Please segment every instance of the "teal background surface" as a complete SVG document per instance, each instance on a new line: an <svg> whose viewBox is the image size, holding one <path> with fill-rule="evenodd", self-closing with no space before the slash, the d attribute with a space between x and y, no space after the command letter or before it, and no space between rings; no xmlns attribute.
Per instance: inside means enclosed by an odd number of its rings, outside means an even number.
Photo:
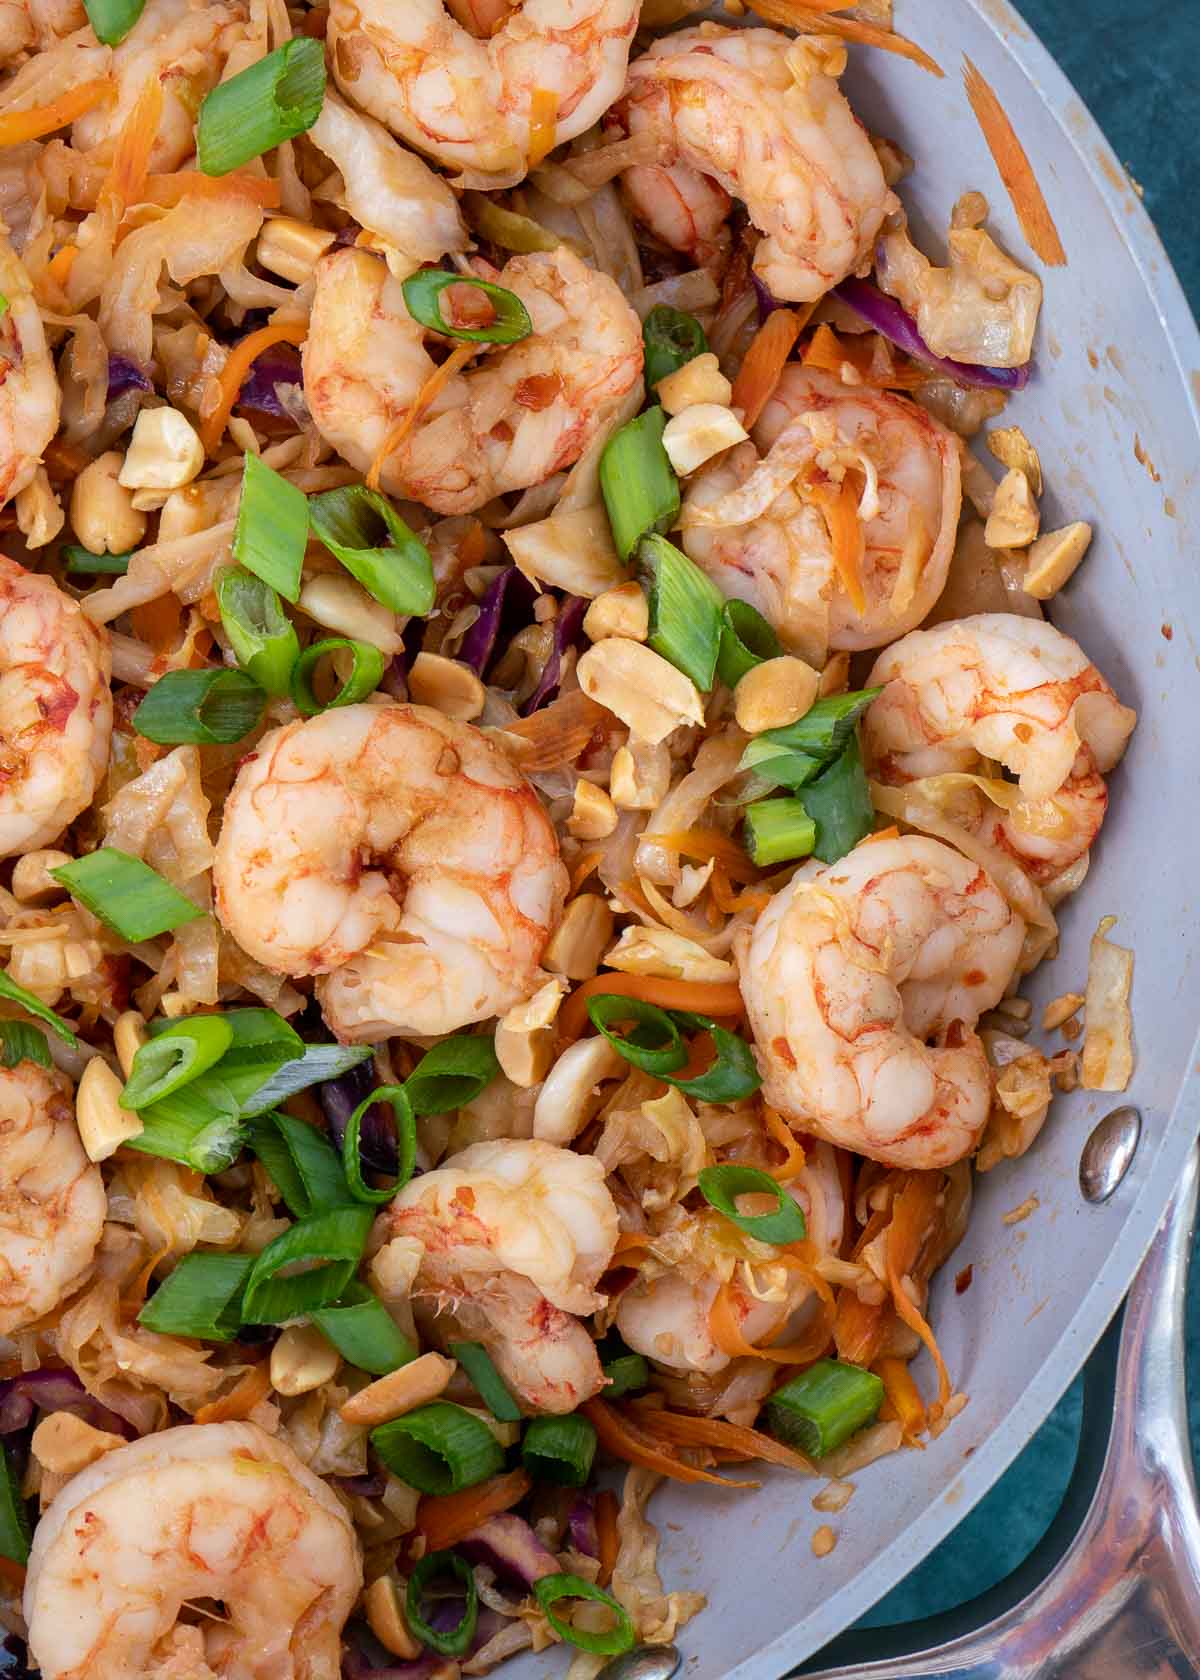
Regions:
<svg viewBox="0 0 1200 1680"><path fill-rule="evenodd" d="M1196 86L1200 61L1200 0L1016 0L1017 6L1068 75L1138 185L1196 313L1200 317L1200 95ZM1028 1555L1056 1513L1069 1478L1080 1428L1081 1382L1076 1381L1021 1457L947 1540L877 1605L860 1625L879 1626L904 1622L955 1607L999 1581ZM1200 1452L1200 1252L1194 1249L1189 1309L1189 1383L1193 1452Z"/></svg>

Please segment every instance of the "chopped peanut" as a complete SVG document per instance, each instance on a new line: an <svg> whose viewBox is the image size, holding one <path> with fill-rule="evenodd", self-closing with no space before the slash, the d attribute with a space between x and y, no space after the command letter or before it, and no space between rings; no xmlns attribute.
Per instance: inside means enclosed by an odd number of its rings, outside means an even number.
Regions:
<svg viewBox="0 0 1200 1680"><path fill-rule="evenodd" d="M670 754L664 743L649 745L631 740L630 744L617 749L610 770L610 794L614 806L629 810L654 810L666 796L670 783Z"/></svg>
<svg viewBox="0 0 1200 1680"><path fill-rule="evenodd" d="M684 674L651 649L628 638L612 636L587 649L577 663L577 678L583 692L615 714L640 741L655 745L683 723L701 724L704 719L703 702L694 684Z"/></svg>
<svg viewBox="0 0 1200 1680"><path fill-rule="evenodd" d="M312 1392L333 1378L342 1362L338 1349L313 1325L288 1325L281 1333L271 1352L269 1369L272 1389L287 1398Z"/></svg>
<svg viewBox="0 0 1200 1680"><path fill-rule="evenodd" d="M619 820L619 814L608 793L583 777L576 783L572 812L566 823L568 833L581 840L604 839L613 833Z"/></svg>
<svg viewBox="0 0 1200 1680"><path fill-rule="evenodd" d="M1028 551L1028 566L1022 580L1022 589L1037 600L1048 600L1069 580L1087 552L1093 533L1091 525L1083 521L1077 521L1061 529L1040 535Z"/></svg>
<svg viewBox="0 0 1200 1680"><path fill-rule="evenodd" d="M66 1411L55 1411L45 1416L34 1430L31 1440L31 1451L43 1469L55 1474L73 1475L112 1451L125 1446L126 1442L120 1435L99 1429Z"/></svg>
<svg viewBox="0 0 1200 1680"><path fill-rule="evenodd" d="M98 1054L88 1062L80 1079L76 1095L76 1119L81 1142L90 1161L99 1162L106 1160L124 1143L141 1134L145 1126L139 1115L121 1106L122 1081Z"/></svg>
<svg viewBox="0 0 1200 1680"><path fill-rule="evenodd" d="M409 695L415 703L433 707L450 717L469 722L480 716L486 703L486 692L480 679L468 666L438 654L420 652L414 661L408 675Z"/></svg>
<svg viewBox="0 0 1200 1680"><path fill-rule="evenodd" d="M1044 1008L1041 1025L1043 1031L1052 1031L1061 1027L1075 1015L1083 1005L1085 1000L1083 994L1065 993L1050 1001Z"/></svg>
<svg viewBox="0 0 1200 1680"><path fill-rule="evenodd" d="M414 1661L423 1655L423 1648L409 1630L403 1606L404 1595L394 1576L388 1574L379 1577L368 1586L363 1595L363 1604L368 1624L375 1636L388 1652L407 1661Z"/></svg>
<svg viewBox="0 0 1200 1680"><path fill-rule="evenodd" d="M50 849L44 849L27 853L18 858L14 866L12 878L12 892L21 904L42 905L67 897L67 889L50 875L51 870L69 864L72 860L66 852Z"/></svg>
<svg viewBox="0 0 1200 1680"><path fill-rule="evenodd" d="M567 906L560 924L545 947L543 961L547 969L573 980L586 980L596 973L601 959L613 935L613 915L605 900L597 894L579 893Z"/></svg>
<svg viewBox="0 0 1200 1680"><path fill-rule="evenodd" d="M997 487L992 507L985 528L985 541L989 547L995 549L1028 547L1037 538L1040 522L1040 513L1028 478L1023 471L1013 468L1007 471Z"/></svg>
<svg viewBox="0 0 1200 1680"><path fill-rule="evenodd" d="M348 1424L371 1427L403 1415L439 1397L444 1391L457 1368L457 1363L435 1352L427 1352L409 1363L377 1379L349 1398L340 1408L340 1417Z"/></svg>
<svg viewBox="0 0 1200 1680"><path fill-rule="evenodd" d="M521 1089L528 1089L544 1080L553 1061L554 1043L553 1025L566 990L565 980L556 976L544 984L530 998L515 1006L498 1022L494 1039L497 1058L506 1077Z"/></svg>
<svg viewBox="0 0 1200 1680"><path fill-rule="evenodd" d="M649 610L646 595L639 582L631 581L598 595L587 608L583 623L584 634L594 643L611 636L625 637L640 643L646 640L649 630Z"/></svg>
<svg viewBox="0 0 1200 1680"><path fill-rule="evenodd" d="M740 421L728 407L709 402L692 405L668 421L663 431L662 442L674 471L682 477L694 472L718 454L747 439L748 435Z"/></svg>
<svg viewBox="0 0 1200 1680"><path fill-rule="evenodd" d="M1034 497L1041 497L1043 490L1043 475L1038 451L1018 426L995 429L986 438L988 448L993 457L1007 468L1022 471L1027 478Z"/></svg>
<svg viewBox="0 0 1200 1680"><path fill-rule="evenodd" d="M205 451L198 434L185 415L169 406L153 409L143 409L138 415L118 478L118 484L130 489L160 492L169 492L188 484L197 477L205 463Z"/></svg>
<svg viewBox="0 0 1200 1680"><path fill-rule="evenodd" d="M801 659L787 654L763 662L751 668L738 682L734 695L735 716L739 727L750 735L793 724L808 712L817 698L820 685L820 674Z"/></svg>
<svg viewBox="0 0 1200 1680"><path fill-rule="evenodd" d="M660 380L654 388L657 399L668 416L675 416L691 406L702 404L717 404L728 407L732 397L732 384L721 372L717 356L709 351L693 358L682 367Z"/></svg>

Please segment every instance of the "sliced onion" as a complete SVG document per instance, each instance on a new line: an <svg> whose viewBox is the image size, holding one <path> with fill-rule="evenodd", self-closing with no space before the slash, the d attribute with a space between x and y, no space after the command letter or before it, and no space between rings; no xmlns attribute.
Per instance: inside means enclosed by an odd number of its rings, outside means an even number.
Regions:
<svg viewBox="0 0 1200 1680"><path fill-rule="evenodd" d="M961 384L1006 390L1022 390L1028 382L1032 367L1031 362L1015 368L996 368L973 363L966 363L935 355L924 340L913 317L896 301L870 282L851 277L833 287L834 293L884 337L908 354L938 369Z"/></svg>

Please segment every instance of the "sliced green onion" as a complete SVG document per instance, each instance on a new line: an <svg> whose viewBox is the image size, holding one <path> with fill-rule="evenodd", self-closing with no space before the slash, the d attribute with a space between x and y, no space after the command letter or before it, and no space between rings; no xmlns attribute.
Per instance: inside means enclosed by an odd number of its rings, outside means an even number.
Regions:
<svg viewBox="0 0 1200 1680"><path fill-rule="evenodd" d="M135 1137L125 1140L125 1146L152 1155L180 1162L204 1174L219 1172L231 1166L243 1147L245 1136L234 1097L215 1075L209 1074L194 1080L167 1097L138 1113L144 1129Z"/></svg>
<svg viewBox="0 0 1200 1680"><path fill-rule="evenodd" d="M41 1029L28 1023L9 1019L0 1020L0 1068L13 1068L24 1060L48 1068L53 1066L45 1034Z"/></svg>
<svg viewBox="0 0 1200 1680"><path fill-rule="evenodd" d="M532 321L522 300L512 291L471 276L445 270L422 269L403 282L402 290L409 313L420 325L446 336L472 342L508 345L529 337L533 330ZM440 297L447 288L460 285L470 287L483 293L494 307L495 318L491 325L476 330L447 323L441 312Z"/></svg>
<svg viewBox="0 0 1200 1680"><path fill-rule="evenodd" d="M233 1340L240 1326L240 1296L255 1259L250 1255L203 1252L184 1255L138 1313L138 1323L153 1331L167 1335L222 1342Z"/></svg>
<svg viewBox="0 0 1200 1680"><path fill-rule="evenodd" d="M503 1422L519 1422L523 1415L502 1379L486 1349L478 1342L460 1342L448 1344L448 1351L462 1366L492 1415Z"/></svg>
<svg viewBox="0 0 1200 1680"><path fill-rule="evenodd" d="M6 294L0 293L0 319L7 313L10 307L10 302Z"/></svg>
<svg viewBox="0 0 1200 1680"><path fill-rule="evenodd" d="M84 0L85 9L94 32L100 42L108 46L116 46L124 39L139 21L145 6L145 0Z"/></svg>
<svg viewBox="0 0 1200 1680"><path fill-rule="evenodd" d="M308 534L308 502L304 493L250 451L244 457L243 480L232 547L236 562L292 603L298 600Z"/></svg>
<svg viewBox="0 0 1200 1680"><path fill-rule="evenodd" d="M196 130L198 168L209 176L222 176L312 127L320 113L327 84L323 42L307 36L298 36L211 90L200 106Z"/></svg>
<svg viewBox="0 0 1200 1680"><path fill-rule="evenodd" d="M338 1207L351 1205L352 1199L337 1151L324 1135L307 1122L283 1113L273 1112L257 1118L249 1126L247 1144L262 1162L293 1215L299 1220Z"/></svg>
<svg viewBox="0 0 1200 1680"><path fill-rule="evenodd" d="M340 487L311 497L307 508L314 534L375 599L398 614L425 616L433 607L436 593L430 551L380 493L361 485Z"/></svg>
<svg viewBox="0 0 1200 1680"><path fill-rule="evenodd" d="M241 1105L245 1105L270 1077L302 1055L305 1048L297 1033L275 1011L265 1008L246 1008L224 1011L223 1016L233 1035L230 1044L215 1071Z"/></svg>
<svg viewBox="0 0 1200 1680"><path fill-rule="evenodd" d="M877 688L821 698L794 724L764 732L752 739L738 768L764 774L763 764L771 758L795 754L815 762L815 767L800 779L775 778L783 785L798 787L813 779L820 769L832 763L852 740L857 721L883 690Z"/></svg>
<svg viewBox="0 0 1200 1680"><path fill-rule="evenodd" d="M293 670L300 656L299 640L294 626L283 610L278 596L271 586L255 575L239 567L224 568L216 577L215 590L223 627L241 667L268 694L280 696L288 694Z"/></svg>
<svg viewBox="0 0 1200 1680"><path fill-rule="evenodd" d="M445 1657L459 1657L468 1653L476 1630L478 1614L478 1595L473 1569L465 1559L450 1551L440 1551L428 1554L417 1562L410 1575L406 1595L405 1618L411 1631L427 1646ZM460 1622L447 1632L440 1632L431 1626L424 1616L423 1602L426 1591L439 1575L453 1575L465 1592L465 1607Z"/></svg>
<svg viewBox="0 0 1200 1680"><path fill-rule="evenodd" d="M685 1065L688 1058L687 1048L677 1024L667 1011L642 1000L617 994L597 994L587 999L587 1012L592 1023L627 1062L641 1070L661 1078ZM638 1022L637 1032L631 1037L612 1031L612 1022Z"/></svg>
<svg viewBox="0 0 1200 1680"><path fill-rule="evenodd" d="M669 531L681 510L679 486L662 441L666 418L661 406L654 406L618 430L608 442L602 452L599 469L600 484L617 552L627 562L644 536Z"/></svg>
<svg viewBox="0 0 1200 1680"><path fill-rule="evenodd" d="M712 1037L715 1054L713 1063L702 1073L685 1081L668 1074L661 1076L693 1100L725 1104L741 1101L760 1087L762 1081L749 1044L739 1036L721 1027L709 1017L673 1011L673 1019L682 1026L707 1033Z"/></svg>
<svg viewBox="0 0 1200 1680"><path fill-rule="evenodd" d="M160 744L228 744L241 739L260 723L268 695L246 671L227 669L169 671L152 686L132 716L133 728L147 739Z"/></svg>
<svg viewBox="0 0 1200 1680"><path fill-rule="evenodd" d="M840 758L804 791L803 804L816 828L813 853L827 864L837 861L874 830L875 813L856 737L845 749Z"/></svg>
<svg viewBox="0 0 1200 1680"><path fill-rule="evenodd" d="M783 749L774 744L765 734L754 738L747 745L739 765L740 770L750 771L766 783L795 790L803 789L819 775L826 766L822 758Z"/></svg>
<svg viewBox="0 0 1200 1680"><path fill-rule="evenodd" d="M242 1114L247 1117L260 1115L275 1107L293 1095L316 1084L339 1078L352 1068L371 1058L373 1053L370 1046L347 1046L332 1044L307 1045L298 1060L287 1062L252 1094L242 1100Z"/></svg>
<svg viewBox="0 0 1200 1680"><path fill-rule="evenodd" d="M884 1384L875 1374L859 1366L842 1361L826 1359L813 1364L773 1393L766 1406L766 1426L780 1439L813 1457L822 1457L844 1444L851 1436L876 1418L884 1397Z"/></svg>
<svg viewBox="0 0 1200 1680"><path fill-rule="evenodd" d="M725 601L722 610L721 642L717 665L717 673L722 683L731 689L756 665L781 655L784 651L781 642L769 622L750 603L734 598Z"/></svg>
<svg viewBox="0 0 1200 1680"><path fill-rule="evenodd" d="M701 1169L698 1178L699 1189L709 1204L749 1235L764 1243L784 1245L803 1240L806 1235L806 1221L802 1210L792 1196L769 1174L756 1168L729 1163ZM769 1196L776 1203L774 1211L765 1214L749 1215L739 1212L736 1198L748 1194Z"/></svg>
<svg viewBox="0 0 1200 1680"><path fill-rule="evenodd" d="M650 1379L649 1364L642 1354L626 1351L602 1364L602 1371L607 1380L607 1385L603 1391L603 1398L607 1400L620 1397L628 1393L639 1391L647 1387Z"/></svg>
<svg viewBox="0 0 1200 1680"><path fill-rule="evenodd" d="M292 671L290 689L292 700L303 715L312 717L326 710L356 703L365 699L376 689L384 671L386 661L379 649L367 643L343 637L333 637L313 643L301 654ZM341 686L329 701L323 702L316 698L311 685L312 674L322 658L344 651L350 654L351 669Z"/></svg>
<svg viewBox="0 0 1200 1680"><path fill-rule="evenodd" d="M708 344L702 324L693 316L668 305L658 304L650 311L643 323L643 336L645 351L645 381L647 388L652 390L660 380L677 371L688 362L708 350Z"/></svg>
<svg viewBox="0 0 1200 1680"><path fill-rule="evenodd" d="M133 550L118 554L96 554L79 545L64 545L59 553L65 561L64 571L68 575L89 574L123 575L127 573Z"/></svg>
<svg viewBox="0 0 1200 1680"><path fill-rule="evenodd" d="M451 1111L474 1101L500 1071L492 1039L474 1035L457 1035L443 1040L428 1051L405 1082L405 1088L415 1115L420 1116Z"/></svg>
<svg viewBox="0 0 1200 1680"><path fill-rule="evenodd" d="M244 1292L243 1321L249 1323L281 1323L334 1303L344 1292L359 1264L374 1215L371 1209L347 1206L334 1208L299 1221L266 1246L256 1258ZM307 1269L291 1270L300 1265Z"/></svg>
<svg viewBox="0 0 1200 1680"><path fill-rule="evenodd" d="M609 1656L620 1654L630 1649L635 1642L635 1631L628 1613L612 1595L580 1577L566 1572L544 1576L533 1583L533 1593L551 1625L563 1640L591 1654ZM577 1628L557 1615L551 1606L562 1598L581 1599L599 1603L608 1607L615 1620L615 1626L607 1632L594 1632Z"/></svg>
<svg viewBox="0 0 1200 1680"><path fill-rule="evenodd" d="M747 847L755 864L764 867L808 856L812 853L816 842L816 826L801 799L797 797L776 797L757 801L744 809L744 824Z"/></svg>
<svg viewBox="0 0 1200 1680"><path fill-rule="evenodd" d="M195 1016L173 1021L139 1048L134 1057L129 1077L121 1094L121 1106L138 1111L162 1099L214 1067L233 1042L233 1029L221 1014Z"/></svg>
<svg viewBox="0 0 1200 1680"><path fill-rule="evenodd" d="M31 1534L27 1511L20 1492L20 1478L10 1449L0 1445L0 1554L18 1564L24 1565L29 1557Z"/></svg>
<svg viewBox="0 0 1200 1680"><path fill-rule="evenodd" d="M499 1472L504 1462L503 1450L487 1425L464 1408L445 1401L434 1401L372 1430L370 1442L386 1466L404 1482L425 1494L444 1495L476 1484Z"/></svg>
<svg viewBox="0 0 1200 1680"><path fill-rule="evenodd" d="M721 639L723 596L709 578L679 549L660 535L650 534L639 544L638 561L650 576L648 645L691 679L702 694L713 687Z"/></svg>
<svg viewBox="0 0 1200 1680"><path fill-rule="evenodd" d="M376 1089L355 1109L347 1124L343 1139L342 1164L350 1194L358 1201L377 1206L390 1200L411 1180L416 1160L416 1130L414 1113L407 1088L402 1086L384 1086ZM396 1180L388 1187L379 1189L367 1185L362 1173L360 1149L361 1123L367 1111L377 1102L387 1103L391 1110L395 1131L398 1163Z"/></svg>
<svg viewBox="0 0 1200 1680"><path fill-rule="evenodd" d="M137 944L203 917L206 913L140 859L114 848L104 847L49 872L70 894L127 942Z"/></svg>
<svg viewBox="0 0 1200 1680"><path fill-rule="evenodd" d="M400 1330L380 1299L361 1284L353 1281L337 1304L311 1311L312 1320L348 1363L373 1375L384 1375L417 1358L418 1349Z"/></svg>
<svg viewBox="0 0 1200 1680"><path fill-rule="evenodd" d="M584 1487L590 1474L597 1447L596 1431L588 1420L576 1414L535 1417L527 1427L521 1444L522 1458L525 1467L535 1479L575 1487Z"/></svg>
<svg viewBox="0 0 1200 1680"><path fill-rule="evenodd" d="M62 1017L42 1003L36 996L14 981L4 972L0 970L0 997L15 1003L52 1029L61 1040L73 1049L78 1048L78 1037Z"/></svg>

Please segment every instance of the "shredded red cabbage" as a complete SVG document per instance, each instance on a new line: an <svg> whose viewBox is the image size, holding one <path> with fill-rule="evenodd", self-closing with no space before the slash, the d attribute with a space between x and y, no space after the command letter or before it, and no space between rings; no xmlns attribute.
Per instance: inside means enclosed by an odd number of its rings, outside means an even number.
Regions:
<svg viewBox="0 0 1200 1680"><path fill-rule="evenodd" d="M456 1680L460 1670L456 1662L429 1652L410 1662L403 1662L392 1658L372 1641L373 1653L377 1652L382 1660L373 1663L370 1655L356 1644L348 1642L343 1647L342 1672L343 1680Z"/></svg>
<svg viewBox="0 0 1200 1680"><path fill-rule="evenodd" d="M107 401L111 401L131 390L149 392L153 390L153 384L147 373L131 360L118 353L110 352L108 366Z"/></svg>
<svg viewBox="0 0 1200 1680"><path fill-rule="evenodd" d="M32 1422L35 1409L45 1412L68 1411L95 1427L131 1439L138 1433L129 1423L89 1394L72 1370L42 1368L0 1382L0 1435L22 1430Z"/></svg>
<svg viewBox="0 0 1200 1680"><path fill-rule="evenodd" d="M593 1501L590 1495L581 1492L573 1501L568 1518L568 1528L572 1546L578 1551L592 1558L599 1558L599 1545Z"/></svg>
<svg viewBox="0 0 1200 1680"><path fill-rule="evenodd" d="M536 594L534 587L516 566L510 566L498 574L479 604L479 616L467 631L461 644L458 657L482 677L493 657L502 631L514 631L527 622Z"/></svg>
<svg viewBox="0 0 1200 1680"><path fill-rule="evenodd" d="M763 323L772 312L779 308L787 306L773 296L758 275L751 268L750 275L751 281L756 295L759 325Z"/></svg>
<svg viewBox="0 0 1200 1680"><path fill-rule="evenodd" d="M557 690L561 681L563 657L568 648L576 644L582 634L582 626L588 603L584 598L568 596L563 602L554 624L554 640L552 649L533 693L520 708L522 716L528 716L549 700Z"/></svg>
<svg viewBox="0 0 1200 1680"><path fill-rule="evenodd" d="M500 1576L511 1579L528 1588L545 1575L558 1572L559 1566L554 1556L541 1542L532 1528L524 1519L511 1513L505 1513L489 1518L460 1542L456 1549L472 1561L486 1563Z"/></svg>
<svg viewBox="0 0 1200 1680"><path fill-rule="evenodd" d="M339 1077L315 1087L335 1146L340 1150L351 1115L378 1085L372 1062L365 1060ZM394 1125L387 1109L382 1104L375 1104L364 1114L360 1131L360 1155L364 1170L394 1176L398 1168Z"/></svg>
<svg viewBox="0 0 1200 1680"><path fill-rule="evenodd" d="M240 389L237 406L279 418L289 418L289 412L280 399L276 386L300 385L302 381L300 357L290 346L281 345L267 349L256 359Z"/></svg>
<svg viewBox="0 0 1200 1680"><path fill-rule="evenodd" d="M1022 390L1029 381L1032 363L1015 368L996 368L939 357L933 353L920 333L914 319L897 300L889 296L869 281L849 277L833 288L834 293L884 337L908 354L931 365L960 384L975 387L1009 390Z"/></svg>

